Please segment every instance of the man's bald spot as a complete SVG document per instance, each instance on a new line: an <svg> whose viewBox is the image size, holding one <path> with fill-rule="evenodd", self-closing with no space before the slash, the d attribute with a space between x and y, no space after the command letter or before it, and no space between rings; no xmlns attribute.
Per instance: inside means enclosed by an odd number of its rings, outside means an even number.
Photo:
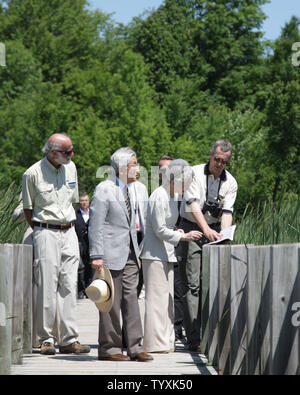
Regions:
<svg viewBox="0 0 300 395"><path fill-rule="evenodd" d="M48 141L49 141L49 143L59 144L62 148L68 147L72 145L71 139L67 136L63 134L59 133L54 133L56 134L51 135Z"/></svg>

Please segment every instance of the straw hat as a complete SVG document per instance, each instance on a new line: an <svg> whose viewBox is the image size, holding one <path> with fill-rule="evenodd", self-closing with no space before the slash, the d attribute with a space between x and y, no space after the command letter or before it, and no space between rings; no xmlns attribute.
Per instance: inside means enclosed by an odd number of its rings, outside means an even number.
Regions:
<svg viewBox="0 0 300 395"><path fill-rule="evenodd" d="M114 299L114 286L112 277L110 272L107 267L103 266L100 275L87 287L85 291L87 295L96 305L100 312L106 313L110 311L112 307Z"/></svg>

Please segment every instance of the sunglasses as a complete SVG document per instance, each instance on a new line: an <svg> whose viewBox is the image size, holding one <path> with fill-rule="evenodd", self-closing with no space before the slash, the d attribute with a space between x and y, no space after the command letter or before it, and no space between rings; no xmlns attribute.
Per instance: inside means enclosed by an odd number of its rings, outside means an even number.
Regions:
<svg viewBox="0 0 300 395"><path fill-rule="evenodd" d="M214 159L217 163L221 164L220 163L223 165L230 165L230 162L228 161L226 161L220 158L216 157L214 157Z"/></svg>
<svg viewBox="0 0 300 395"><path fill-rule="evenodd" d="M64 154L68 156L70 156L73 152L73 147L71 150L65 151L67 150L63 151L57 150L56 151Z"/></svg>

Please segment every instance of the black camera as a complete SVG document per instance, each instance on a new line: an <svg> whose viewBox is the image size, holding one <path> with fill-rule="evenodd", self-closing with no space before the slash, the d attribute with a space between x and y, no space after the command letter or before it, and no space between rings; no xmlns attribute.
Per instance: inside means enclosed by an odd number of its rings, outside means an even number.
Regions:
<svg viewBox="0 0 300 395"><path fill-rule="evenodd" d="M208 212L213 216L211 217L218 218L221 214L222 208L220 207L218 202L208 201L210 200L206 201L205 200L203 207L202 212L204 215L207 211Z"/></svg>

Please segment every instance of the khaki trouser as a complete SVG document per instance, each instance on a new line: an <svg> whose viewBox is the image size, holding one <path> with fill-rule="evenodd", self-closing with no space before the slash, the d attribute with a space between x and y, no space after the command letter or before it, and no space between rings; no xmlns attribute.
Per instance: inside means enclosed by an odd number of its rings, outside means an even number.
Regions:
<svg viewBox="0 0 300 395"><path fill-rule="evenodd" d="M56 338L60 345L65 345L70 344L77 340L78 334L76 320L77 270L78 272L79 256L78 241L74 226L67 230L60 230L35 227L33 235L34 255L34 264L33 271L34 281L37 286L37 334L41 343L45 341L54 343ZM56 333L56 313L58 313L59 327L59 334Z"/></svg>
<svg viewBox="0 0 300 395"><path fill-rule="evenodd" d="M169 351L174 349L175 338L174 325L174 274L173 263L155 260L143 259L142 263L145 289L145 310L144 333L144 339L143 343L145 351L150 352Z"/></svg>

